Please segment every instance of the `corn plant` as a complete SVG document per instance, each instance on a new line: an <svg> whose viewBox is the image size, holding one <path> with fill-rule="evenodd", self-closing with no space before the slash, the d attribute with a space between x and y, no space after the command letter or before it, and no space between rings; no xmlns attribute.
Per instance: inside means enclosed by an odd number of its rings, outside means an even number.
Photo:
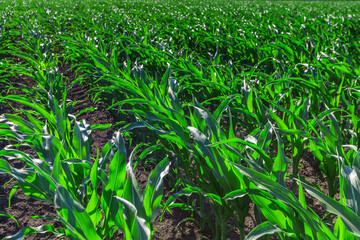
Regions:
<svg viewBox="0 0 360 240"><path fill-rule="evenodd" d="M269 238L268 234L275 234L281 239L354 239L358 238L357 183L358 150L359 81L359 5L351 2L301 1L255 2L223 1L145 1L134 4L130 1L87 1L71 2L40 1L16 1L13 5L0 0L0 80L5 91L1 104L13 101L23 104L31 110L22 110L20 115L4 114L1 121L1 137L16 142L1 152L9 161L1 161L2 170L17 177L24 193L55 205L64 227L56 229L50 226L22 230L18 236L23 236L31 232L49 231L72 238L114 238L120 229L127 239L152 238L152 221L158 213L163 177L169 171L169 186L176 186L176 193L165 203L165 210L179 205L191 209L200 216L200 228L210 225L215 239L226 239L228 231L234 227L240 229L240 239ZM73 104L66 101L67 85L76 83L89 86L92 99L130 119L95 158L90 156L91 130L106 128L100 125L90 126L70 114ZM132 172L139 163L134 160L138 147L131 155L128 163L122 135L129 131L143 145L151 145L140 157L155 149L162 149L161 155L169 155L169 159L158 162L158 166L150 176L148 187L142 193ZM302 163L305 154L310 155L308 162L320 165L320 174L326 178L327 196L313 188L303 175ZM337 214L335 224L316 215L306 204L305 190L323 203L328 213ZM8 96L9 81L22 75L36 82L36 88L25 86L21 90L29 96ZM244 229L245 220L251 202L255 203L255 215L257 226L246 236ZM66 61L77 74L75 82L69 84L57 68ZM8 164L15 158L20 158L28 164L23 170L16 170ZM37 157L17 151L17 145L29 145L36 151ZM73 206L79 210L71 216L66 214ZM289 180L293 183L291 192L288 188ZM339 191L340 201L334 201ZM140 134L139 128L144 129L146 134ZM205 212L207 204L212 208ZM234 226L228 227L230 219Z"/></svg>
<svg viewBox="0 0 360 240"><path fill-rule="evenodd" d="M68 109L65 100L62 105L48 92L50 113L35 101L29 102L26 98L19 96L8 96L3 99L15 101L29 106L40 115L36 115L30 110L25 111L26 120L19 116L12 114L4 114L1 119L1 136L6 139L16 141L17 144L10 145L5 149L1 151L1 156L7 158L9 161L1 160L1 173L10 174L17 181L24 193L31 197L54 205L64 228L55 229L49 226L43 226L37 229L29 227L22 230L17 234L7 239L11 239L36 232L52 232L59 236L63 235L73 239L98 239L114 237L117 229L123 231L126 239L150 239L153 232L152 224L158 214L163 191L163 179L169 170L169 163L167 159L162 160L149 177L149 181L143 194L140 189L133 173L133 161L135 150L131 153L128 165L126 162L127 155L124 141L120 132L115 133L113 139L102 149L102 157L99 156L99 149L96 159L90 156L92 130L109 128L105 125L95 125L91 126L84 121L78 122L74 116L67 113ZM20 145L27 145L36 151L38 156L29 155L15 148ZM19 159L27 163L23 169L18 169L11 166L10 162L15 159ZM109 176L104 172L109 167ZM102 189L99 195L98 189Z"/></svg>

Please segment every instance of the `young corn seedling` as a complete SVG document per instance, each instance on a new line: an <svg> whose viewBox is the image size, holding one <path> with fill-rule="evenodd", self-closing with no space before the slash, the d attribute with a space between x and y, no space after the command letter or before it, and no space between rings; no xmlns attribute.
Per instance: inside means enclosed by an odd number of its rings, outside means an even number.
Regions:
<svg viewBox="0 0 360 240"><path fill-rule="evenodd" d="M316 198L326 207L327 211L335 215L336 217L336 221L334 227L334 235L339 239L358 239L360 236L360 215L358 206L359 206L359 173L360 156L355 146L349 146L351 148L350 152L354 159L351 167L347 165L346 157L344 158L338 155L337 154L338 165L341 170L340 179L340 201L338 202L330 197L327 196L320 191L312 187L308 184L298 180L300 186L303 186L309 194Z"/></svg>
<svg viewBox="0 0 360 240"><path fill-rule="evenodd" d="M302 191L299 192L299 199L297 199L293 193L289 192L286 188L272 180L270 176L258 172L238 164L230 163L239 179L246 186L242 189L236 190L227 194L224 198L230 200L248 195L260 210L263 218L267 220L263 222L250 232L247 238L251 239L252 237L257 238L269 234L276 234L283 239L320 239L338 239L323 221L315 214L307 209L305 198Z"/></svg>
<svg viewBox="0 0 360 240"><path fill-rule="evenodd" d="M5 89L10 79L9 75L22 74L35 80L39 87L47 91L26 89L33 98L7 96L3 101L18 100L33 110L22 112L24 117L5 115L1 127L5 137L33 146L38 156L19 155L14 145L8 153L10 159L21 158L29 164L19 175L30 174L26 179L34 183L31 188L22 185L24 191L33 197L55 203L65 225L62 230L46 226L25 231L51 231L74 238L89 238L95 232L101 238L113 238L121 228L126 238L148 238L152 233L150 211L146 209L150 201L134 182L132 171L137 162L128 163L119 132L103 150L102 158L90 158L88 142L81 145L81 138L91 142L91 130L96 128L69 115L70 108L64 107L63 79L57 70L58 58L51 56L51 52L59 52L82 77L77 83L90 85L94 97L123 114L132 113L138 121L125 127L123 131L139 127L153 130L135 139L147 140L153 136L160 136L157 144L171 152L174 172L171 182L178 182L186 195L200 195L200 206L195 205L194 198L188 200L201 217L200 224L203 229L212 217L217 218L212 227L215 238L225 238L228 219L232 218L241 232L250 201L254 202L258 227L248 235L249 239L262 237L269 233L276 234L281 239L355 239L357 219L349 215L337 218L333 236L305 204L304 187L330 206L329 212L347 211L299 181L297 201L291 193L286 195L287 167L293 167L292 178L305 172L300 163L305 149L309 148L320 162L321 171L326 175L331 198L340 190L341 199L340 204L356 212L356 183L355 179L358 142L359 57L358 4L339 2L245 2L212 0L206 3L193 1L172 1L143 2L134 6L127 2L109 1L105 5L100 1L89 0L69 3L52 1L17 1L12 4L0 3L0 63L0 73ZM72 203L81 213L66 215ZM51 106L41 106L38 102L47 103L49 99L48 91L53 96ZM211 204L212 210L205 211L204 204ZM167 164L163 163L158 166L166 172ZM107 176L108 166L111 173L122 177ZM83 219L84 224L75 223L73 219ZM43 195L46 185L50 189ZM125 194L125 189L134 194Z"/></svg>
<svg viewBox="0 0 360 240"><path fill-rule="evenodd" d="M329 109L317 117L313 116L315 117L308 125L313 129L318 138L310 139L310 148L316 157L316 158L320 160L320 167L326 177L328 185L329 191L329 196L334 197L339 187L339 173L340 171L336 155L344 158L344 151L342 147L345 140L341 131L338 123L333 113L340 110L336 109ZM330 122L329 127L325 125L321 119L325 117L326 116L330 117ZM320 134L316 132L315 125L316 124L319 126ZM348 163L349 165L352 163Z"/></svg>
<svg viewBox="0 0 360 240"><path fill-rule="evenodd" d="M67 104L59 104L56 98L49 94L49 103L50 112L35 102L29 102L26 98L19 96L8 96L3 99L15 101L31 107L34 111L24 110L27 120L13 114L2 114L0 134L2 138L16 141L18 144L10 145L5 149L0 151L0 155L8 160L0 159L0 173L11 174L18 183L25 194L31 197L54 205L64 228L54 228L50 226L44 226L37 228L28 227L19 231L15 236L8 238L23 237L34 232L50 232L73 239L92 239L115 238L117 229L123 231L126 239L150 239L153 233L152 224L158 214L163 191L163 179L169 171L169 163L167 159L162 160L150 175L144 194L140 190L133 173L133 163L134 151L130 157L130 162L126 164L127 155L124 141L120 132L115 133L113 138L104 148L100 159L99 154L95 159L90 157L91 143L91 131L97 129L104 129L110 127L105 125L95 125L91 126L84 121L78 122L74 116L67 114ZM32 156L14 148L17 145L27 145L36 151L38 156ZM10 163L13 159L18 159L27 163L23 169L14 168ZM109 174L104 173L109 166ZM66 99L66 92L62 98ZM100 195L98 189L102 189Z"/></svg>

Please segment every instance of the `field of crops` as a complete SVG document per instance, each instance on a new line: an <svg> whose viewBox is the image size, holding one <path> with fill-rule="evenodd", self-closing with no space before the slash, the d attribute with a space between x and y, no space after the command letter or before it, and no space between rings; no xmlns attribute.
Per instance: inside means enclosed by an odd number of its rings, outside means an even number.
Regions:
<svg viewBox="0 0 360 240"><path fill-rule="evenodd" d="M124 239L128 240L165 239L360 239L360 4L355 1L294 1L186 0L127 1L75 0L0 0L0 239L15 239Z"/></svg>

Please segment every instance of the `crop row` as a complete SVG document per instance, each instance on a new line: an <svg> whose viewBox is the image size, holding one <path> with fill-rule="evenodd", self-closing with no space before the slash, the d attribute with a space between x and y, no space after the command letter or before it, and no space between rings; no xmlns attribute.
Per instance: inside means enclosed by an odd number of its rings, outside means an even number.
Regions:
<svg viewBox="0 0 360 240"><path fill-rule="evenodd" d="M0 69L2 84L23 94L10 95L5 90L0 103L16 102L28 107L15 114L3 114L0 121L0 138L16 142L0 151L0 155L8 160L0 160L0 173L11 174L27 196L55 205L62 227L45 226L23 229L10 239L36 232L50 232L73 239L114 239L121 231L125 239L150 239L154 233L153 224L161 209L170 212L172 207L185 206L200 216L200 229L210 226L215 239L224 239L232 228L239 229L239 239L254 239L276 235L281 239L358 239L360 235L360 160L359 149L360 45L360 7L354 2L310 2L177 1L88 1L81 2L14 1L10 6L6 0L1 3L0 32L1 36ZM103 104L118 114L132 120L123 124L95 158L91 156L91 131L109 128L109 125L90 125L70 113L76 103L68 102L67 91L75 84L91 87L90 95L95 102ZM150 175L147 187L141 191L133 172L140 161L156 149L166 158L155 160L157 166ZM326 181L327 191L308 181L301 173L301 162L308 154L312 165L318 165ZM151 144L135 159L139 147L135 147L128 160L123 135L132 136L140 133L144 128L153 140L149 142L141 135L133 139L145 139L140 145ZM35 88L14 89L8 79L12 76L28 76L37 84ZM255 206L254 214L258 225L245 237L245 220L252 202ZM321 202L328 213L319 217L307 204L308 194ZM69 62L77 75L76 81L69 83L58 67ZM164 178L175 193L162 203ZM26 144L36 151L36 156L24 153L17 148ZM27 164L23 169L16 169L10 163L19 158Z"/></svg>

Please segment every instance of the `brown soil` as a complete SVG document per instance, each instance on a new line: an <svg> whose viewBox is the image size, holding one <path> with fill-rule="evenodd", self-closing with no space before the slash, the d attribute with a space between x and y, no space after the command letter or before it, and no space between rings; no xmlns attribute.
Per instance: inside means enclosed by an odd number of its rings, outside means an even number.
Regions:
<svg viewBox="0 0 360 240"><path fill-rule="evenodd" d="M22 228L29 226L37 226L50 224L56 227L61 227L61 222L31 218L31 216L43 216L47 215L55 217L57 216L54 206L29 198L19 188L13 196L9 207L8 197L16 181L5 184L11 180L10 175L0 174L0 211L6 212L14 216L19 222L19 226L11 219L4 217L0 217L0 239L14 234ZM172 210L172 214L166 212L162 221L158 218L154 224L155 234L153 238L157 240L168 239L212 239L209 228L206 232L200 232L199 227L196 221L200 221L194 214L193 219L189 212L176 208ZM300 162L303 166L300 171L300 175L306 177L310 182L314 182L321 186L324 191L326 191L326 181L322 178L321 171L313 165L314 159L310 153ZM89 124L96 124L115 123L121 120L116 115L98 105L96 110L91 112L86 112L78 117L79 120L86 119ZM73 115L85 108L94 106L92 101L89 99L87 91L78 85L75 85L69 92L68 98L74 101L80 101L73 111ZM96 148L102 148L112 136L113 132L117 130L116 125L106 131L95 131L92 133L93 141L93 153L94 157L96 153ZM141 164L135 173L142 189L146 185L149 172L149 169L143 168ZM307 203L315 212L321 216L326 212L322 207L320 203L307 196ZM246 222L246 233L249 233L256 225L254 218L253 204L251 204L250 210ZM17 78L11 77L10 81L15 84L21 83L31 87L34 83L28 78L23 77ZM70 65L60 66L60 69L71 83L74 79L74 72L68 71ZM56 239L55 235L45 234L34 234L25 238L28 239ZM1 105L0 114L14 112L8 105ZM227 236L231 239L238 239L239 237L236 228ZM21 168L24 164L19 161L10 162L14 167ZM165 198L169 197L170 189L165 185ZM0 149L2 149L9 143L5 141L0 141ZM13 107L20 108L23 106L14 103ZM24 149L24 152L33 153L31 149ZM290 181L288 186L291 187ZM125 121L128 119L121 119Z"/></svg>

